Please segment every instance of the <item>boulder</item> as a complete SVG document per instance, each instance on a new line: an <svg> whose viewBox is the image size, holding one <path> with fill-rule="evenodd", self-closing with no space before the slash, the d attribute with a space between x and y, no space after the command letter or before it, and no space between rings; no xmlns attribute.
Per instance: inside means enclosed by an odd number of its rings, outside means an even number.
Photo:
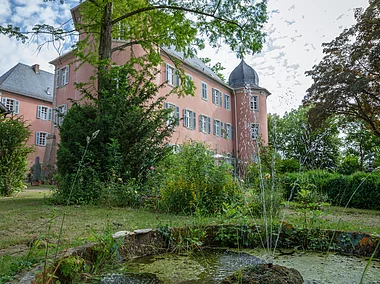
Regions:
<svg viewBox="0 0 380 284"><path fill-rule="evenodd" d="M299 272L295 269L277 265L265 264L259 264L246 267L241 269L235 272L231 275L226 277L221 283L226 284L233 284L237 283L248 284L281 284L285 283L290 284L300 284L304 283L303 278Z"/></svg>

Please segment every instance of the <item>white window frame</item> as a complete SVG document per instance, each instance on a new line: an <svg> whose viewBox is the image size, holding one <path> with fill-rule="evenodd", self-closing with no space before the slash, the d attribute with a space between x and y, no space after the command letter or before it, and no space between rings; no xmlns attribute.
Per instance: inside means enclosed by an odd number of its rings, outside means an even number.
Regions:
<svg viewBox="0 0 380 284"><path fill-rule="evenodd" d="M251 95L250 98L250 107L251 111L258 111L259 109L259 97L256 95Z"/></svg>
<svg viewBox="0 0 380 284"><path fill-rule="evenodd" d="M51 120L52 118L52 108L51 108L47 106L42 105L38 105L37 108L37 118L43 120Z"/></svg>
<svg viewBox="0 0 380 284"><path fill-rule="evenodd" d="M19 110L20 102L18 100L11 98L6 97L2 97L1 100L2 103L7 109L15 114L19 114Z"/></svg>
<svg viewBox="0 0 380 284"><path fill-rule="evenodd" d="M253 123L252 122L250 131L251 135L251 140L257 140L259 138L260 132L260 125L257 123Z"/></svg>
<svg viewBox="0 0 380 284"><path fill-rule="evenodd" d="M63 122L65 116L67 112L68 106L67 104L61 104L63 105L59 105L56 109L55 107L54 114L54 124L57 126L61 126Z"/></svg>
<svg viewBox="0 0 380 284"><path fill-rule="evenodd" d="M57 70L56 79L56 88L62 87L68 84L69 80L69 65L67 65Z"/></svg>
<svg viewBox="0 0 380 284"><path fill-rule="evenodd" d="M204 133L209 134L211 133L211 118L205 115L200 115L199 118L200 127L200 131Z"/></svg>
<svg viewBox="0 0 380 284"><path fill-rule="evenodd" d="M179 111L180 113L180 109L179 106L176 105L168 102L164 102L164 108L167 109L171 108L172 110L171 114L170 112L170 117L168 121L166 123L167 125L171 124L171 122L170 120L174 118L177 118L177 125L179 125L180 116Z"/></svg>
<svg viewBox="0 0 380 284"><path fill-rule="evenodd" d="M203 82L201 82L201 97L202 99L207 101L208 99L208 87L207 83Z"/></svg>
<svg viewBox="0 0 380 284"><path fill-rule="evenodd" d="M45 132L36 132L36 139L35 143L37 146L41 146L42 147L46 146L47 142L47 138L49 133Z"/></svg>
<svg viewBox="0 0 380 284"><path fill-rule="evenodd" d="M185 128L192 130L195 130L196 128L196 113L193 111L189 109L184 109L184 117L183 115L184 124L183 124Z"/></svg>
<svg viewBox="0 0 380 284"><path fill-rule="evenodd" d="M179 86L180 84L180 78L178 72L178 70L173 66L169 64L166 64L166 81L167 81L169 85L174 86Z"/></svg>
<svg viewBox="0 0 380 284"><path fill-rule="evenodd" d="M231 96L227 94L224 94L224 103L225 109L230 110L231 110Z"/></svg>
<svg viewBox="0 0 380 284"><path fill-rule="evenodd" d="M216 136L221 137L223 132L222 133L223 126L223 122L217 119L214 119L213 124L213 134Z"/></svg>
<svg viewBox="0 0 380 284"><path fill-rule="evenodd" d="M219 89L213 88L212 87L212 91L213 103L219 106L222 106L222 93Z"/></svg>
<svg viewBox="0 0 380 284"><path fill-rule="evenodd" d="M228 140L233 140L233 125L229 123L225 123L225 138Z"/></svg>

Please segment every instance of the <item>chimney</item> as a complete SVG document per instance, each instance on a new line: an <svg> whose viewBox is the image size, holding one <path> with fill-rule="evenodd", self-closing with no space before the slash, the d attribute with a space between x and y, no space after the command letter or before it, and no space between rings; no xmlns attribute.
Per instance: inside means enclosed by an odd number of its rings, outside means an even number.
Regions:
<svg viewBox="0 0 380 284"><path fill-rule="evenodd" d="M36 64L32 65L32 68L35 73L38 74L40 73L39 70L40 72L39 68L39 64Z"/></svg>

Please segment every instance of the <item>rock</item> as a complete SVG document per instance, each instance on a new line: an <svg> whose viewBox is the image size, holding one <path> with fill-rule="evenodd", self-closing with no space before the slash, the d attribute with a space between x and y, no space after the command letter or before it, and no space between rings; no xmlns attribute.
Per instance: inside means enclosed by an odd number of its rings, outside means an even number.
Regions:
<svg viewBox="0 0 380 284"><path fill-rule="evenodd" d="M233 284L237 283L248 284L281 284L285 283L290 284L300 284L304 283L303 278L300 273L296 270L292 268L287 268L283 266L263 264L255 265L240 269L224 279L221 283L224 284Z"/></svg>

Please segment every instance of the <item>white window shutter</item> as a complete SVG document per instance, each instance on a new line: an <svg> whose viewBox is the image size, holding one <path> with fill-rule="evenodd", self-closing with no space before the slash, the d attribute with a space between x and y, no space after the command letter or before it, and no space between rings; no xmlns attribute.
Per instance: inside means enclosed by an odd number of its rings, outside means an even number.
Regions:
<svg viewBox="0 0 380 284"><path fill-rule="evenodd" d="M223 93L219 92L219 106L222 106L222 94Z"/></svg>
<svg viewBox="0 0 380 284"><path fill-rule="evenodd" d="M164 109L167 109L168 107L168 103L166 102L164 102Z"/></svg>
<svg viewBox="0 0 380 284"><path fill-rule="evenodd" d="M57 70L56 83L56 87L57 89L60 85L60 76L61 70L59 70L61 69Z"/></svg>
<svg viewBox="0 0 380 284"><path fill-rule="evenodd" d="M216 89L212 88L212 102L215 103L215 90Z"/></svg>
<svg viewBox="0 0 380 284"><path fill-rule="evenodd" d="M40 136L40 132L36 132L36 145L39 145Z"/></svg>
<svg viewBox="0 0 380 284"><path fill-rule="evenodd" d="M166 81L169 81L169 67L167 63L166 66Z"/></svg>
<svg viewBox="0 0 380 284"><path fill-rule="evenodd" d="M2 100L1 98L2 104L6 105L6 98L2 98Z"/></svg>
<svg viewBox="0 0 380 284"><path fill-rule="evenodd" d="M187 125L187 111L185 108L183 111L184 115L183 113L183 121L184 123L183 124L185 128Z"/></svg>
<svg viewBox="0 0 380 284"><path fill-rule="evenodd" d="M48 120L52 120L52 109L50 108L48 108Z"/></svg>
<svg viewBox="0 0 380 284"><path fill-rule="evenodd" d="M19 112L19 101L15 100L14 101L14 111L12 111L16 114L20 113Z"/></svg>
<svg viewBox="0 0 380 284"><path fill-rule="evenodd" d="M213 134L216 135L217 134L216 131L216 126L217 122L214 118L213 129Z"/></svg>
<svg viewBox="0 0 380 284"><path fill-rule="evenodd" d="M195 130L196 128L196 114L197 113L193 112L193 122L192 129Z"/></svg>
<svg viewBox="0 0 380 284"><path fill-rule="evenodd" d="M211 126L210 123L211 125L211 121L210 117L207 118L208 122L208 128L207 131L209 135L211 130Z"/></svg>
<svg viewBox="0 0 380 284"><path fill-rule="evenodd" d="M180 109L177 105L176 107L176 113L177 121L177 125L179 125L180 117Z"/></svg>
<svg viewBox="0 0 380 284"><path fill-rule="evenodd" d="M65 78L64 85L68 84L69 80L69 66L66 66L64 71L65 73Z"/></svg>
<svg viewBox="0 0 380 284"><path fill-rule="evenodd" d="M222 135L223 131L222 133L223 126L223 122L220 122L220 136L222 136Z"/></svg>
<svg viewBox="0 0 380 284"><path fill-rule="evenodd" d="M42 106L40 105L38 105L37 110L37 118L41 118L41 112Z"/></svg>

